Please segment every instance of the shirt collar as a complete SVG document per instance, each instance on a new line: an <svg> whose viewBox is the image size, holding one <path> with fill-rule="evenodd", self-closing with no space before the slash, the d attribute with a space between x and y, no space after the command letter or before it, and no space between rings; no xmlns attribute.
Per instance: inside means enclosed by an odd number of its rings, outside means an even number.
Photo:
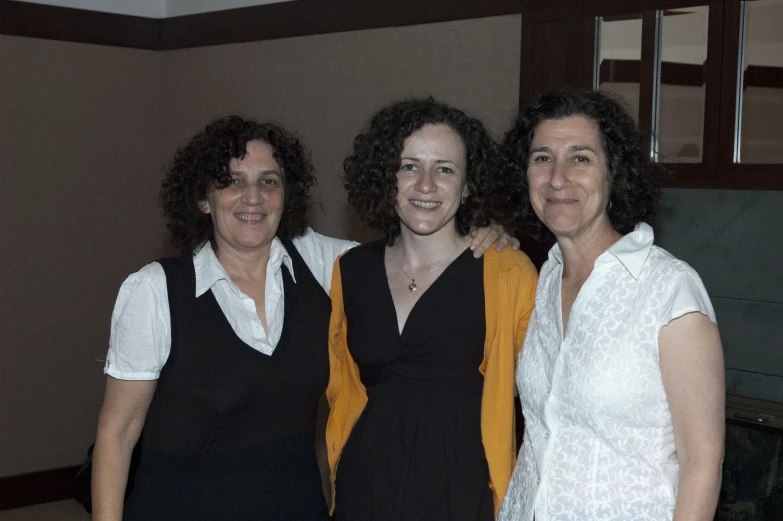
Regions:
<svg viewBox="0 0 783 521"><path fill-rule="evenodd" d="M196 297L199 297L208 291L215 283L224 279L235 292L240 293L239 289L230 278L225 269L217 258L209 240L194 254L194 264L196 280ZM280 240L276 236L272 242L267 268L268 273L278 274L283 264L287 267L293 281L296 282L291 258Z"/></svg>
<svg viewBox="0 0 783 521"><path fill-rule="evenodd" d="M642 269L652 248L654 239L654 233L651 227L646 223L639 223L632 232L628 233L604 252L596 261L596 266L601 263L602 258L606 259L607 254L617 259L634 278L638 280ZM562 253L556 242L549 252L548 257L550 264L554 265L554 261L563 264Z"/></svg>
<svg viewBox="0 0 783 521"><path fill-rule="evenodd" d="M653 245L654 233L651 227L645 223L639 223L632 232L625 235L605 252L613 256L622 263L625 268L634 278L638 280L644 265L648 257Z"/></svg>

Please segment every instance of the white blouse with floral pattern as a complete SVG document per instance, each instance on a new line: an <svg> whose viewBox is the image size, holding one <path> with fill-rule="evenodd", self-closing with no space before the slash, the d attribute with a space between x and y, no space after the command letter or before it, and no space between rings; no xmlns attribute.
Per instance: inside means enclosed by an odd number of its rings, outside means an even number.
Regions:
<svg viewBox="0 0 783 521"><path fill-rule="evenodd" d="M661 328L677 317L699 311L715 322L714 311L701 279L689 265L653 244L653 230L646 224L640 224L596 259L593 270L574 302L567 326L567 335L563 338L561 302L562 256L557 244L550 250L548 260L541 270L534 309L517 369L517 384L522 402L526 428L522 450L498 517L499 521L663 521L672 519L680 476L671 418L659 366L658 336Z"/></svg>

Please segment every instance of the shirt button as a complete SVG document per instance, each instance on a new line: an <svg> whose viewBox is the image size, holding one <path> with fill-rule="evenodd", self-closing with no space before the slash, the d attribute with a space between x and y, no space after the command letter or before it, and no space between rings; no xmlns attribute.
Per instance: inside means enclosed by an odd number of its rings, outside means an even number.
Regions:
<svg viewBox="0 0 783 521"><path fill-rule="evenodd" d="M546 389L546 393L549 394L551 391L551 387L548 386Z"/></svg>
<svg viewBox="0 0 783 521"><path fill-rule="evenodd" d="M537 478L536 483L539 484L540 484L540 480L541 482L540 478Z"/></svg>
<svg viewBox="0 0 783 521"><path fill-rule="evenodd" d="M550 433L545 433L545 437L544 435L545 439L547 439L547 441L550 437Z"/></svg>

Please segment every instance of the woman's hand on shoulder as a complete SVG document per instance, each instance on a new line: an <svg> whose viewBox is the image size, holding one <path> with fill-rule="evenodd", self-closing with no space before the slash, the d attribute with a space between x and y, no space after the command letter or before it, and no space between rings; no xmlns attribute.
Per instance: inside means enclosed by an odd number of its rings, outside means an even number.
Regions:
<svg viewBox="0 0 783 521"><path fill-rule="evenodd" d="M472 238L470 248L474 253L474 257L478 258L482 256L493 243L497 242L496 251L500 252L510 245L513 250L520 250L520 242L509 233L502 225L492 222L489 227L475 228L471 229L470 234Z"/></svg>

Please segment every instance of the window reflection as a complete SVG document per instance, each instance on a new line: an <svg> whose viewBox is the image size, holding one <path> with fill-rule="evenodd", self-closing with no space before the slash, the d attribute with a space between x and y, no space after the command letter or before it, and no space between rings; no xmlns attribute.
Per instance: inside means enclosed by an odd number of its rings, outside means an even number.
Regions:
<svg viewBox="0 0 783 521"><path fill-rule="evenodd" d="M741 33L744 37L741 42L738 90L739 149L735 151L735 161L746 163L783 163L783 32L780 27L783 16L783 0L756 0L743 2L743 12Z"/></svg>
<svg viewBox="0 0 783 521"><path fill-rule="evenodd" d="M703 158L703 139L706 90L704 66L707 56L709 9L706 5L680 9L665 10L661 19L660 44L660 83L658 105L658 162L701 162Z"/></svg>
<svg viewBox="0 0 783 521"><path fill-rule="evenodd" d="M598 19L597 32L599 43L597 86L600 90L614 93L624 100L630 112L638 124L640 89L639 85L641 52L642 14L617 17L604 17Z"/></svg>

